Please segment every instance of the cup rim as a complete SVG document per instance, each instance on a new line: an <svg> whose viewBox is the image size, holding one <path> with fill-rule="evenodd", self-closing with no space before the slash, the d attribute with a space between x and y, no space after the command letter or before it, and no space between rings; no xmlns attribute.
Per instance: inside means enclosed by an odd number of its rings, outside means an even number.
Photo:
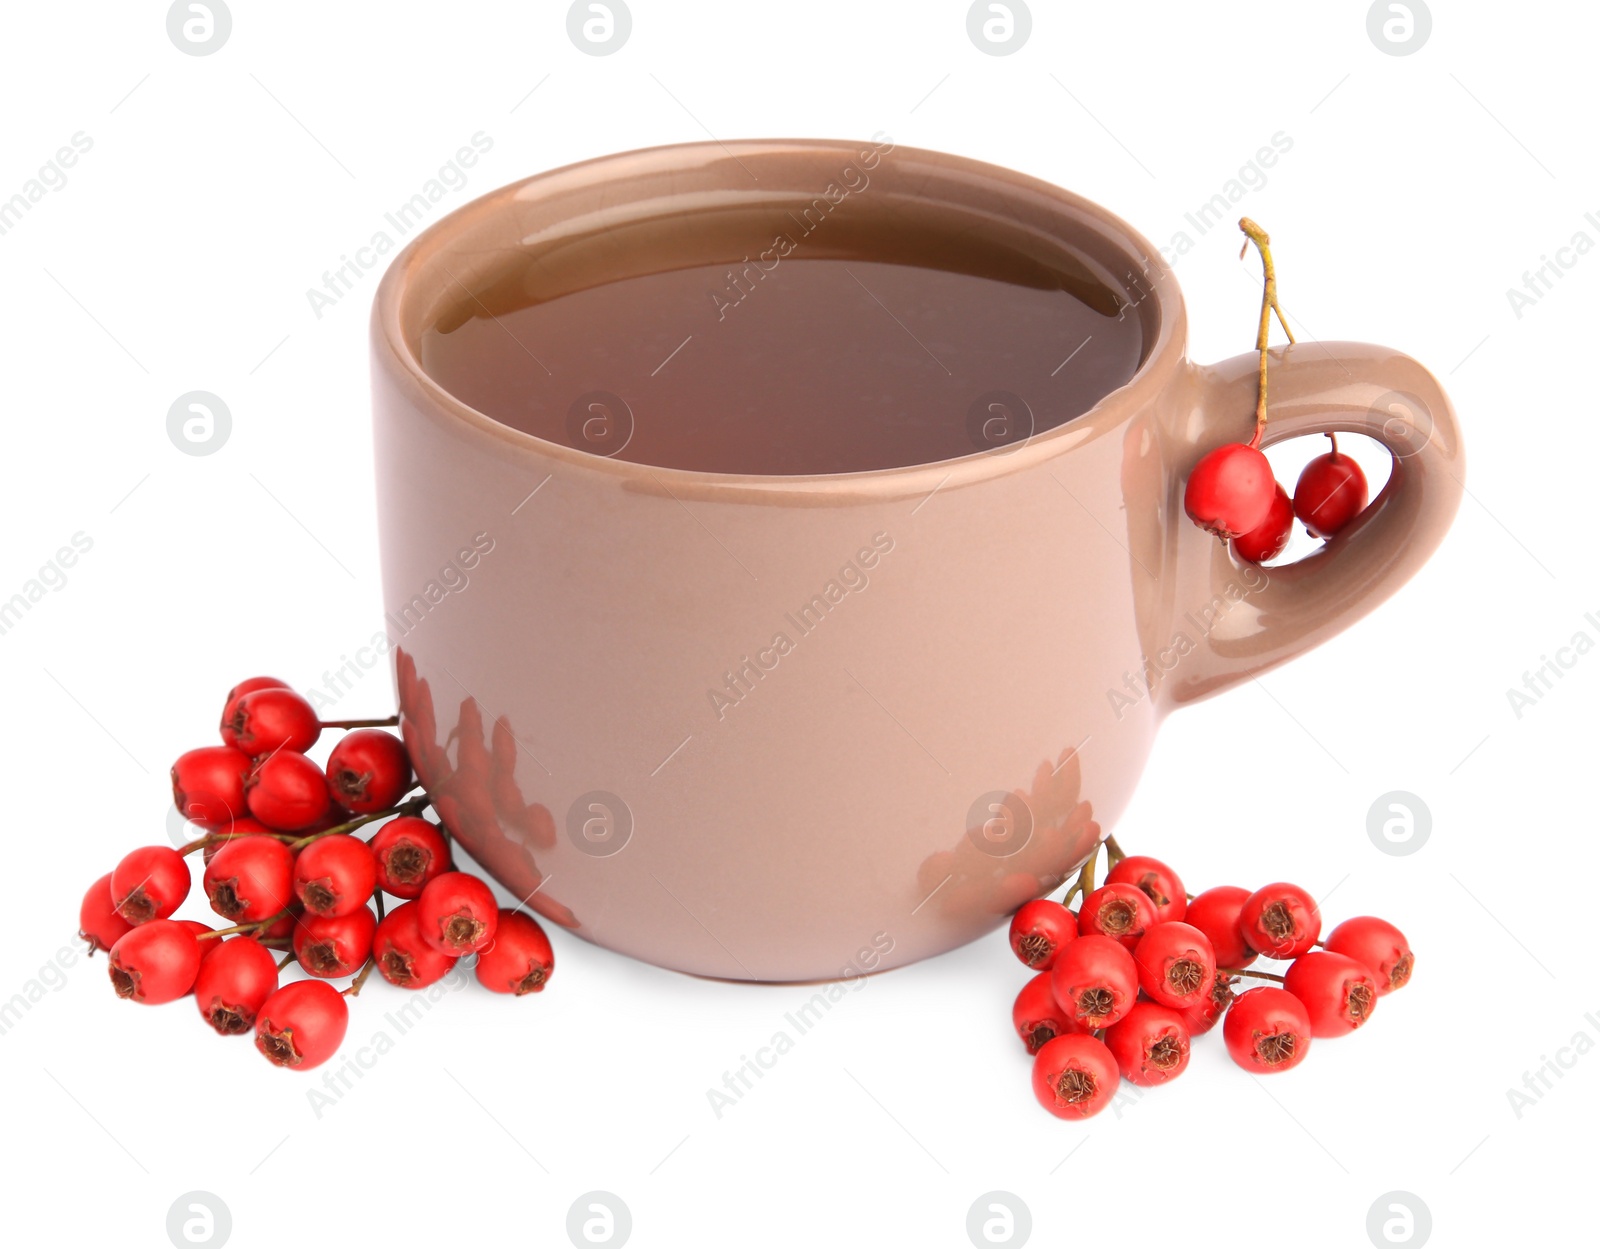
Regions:
<svg viewBox="0 0 1600 1249"><path fill-rule="evenodd" d="M381 278L372 306L371 339L374 363L399 384L418 409L444 425L491 438L501 451L617 478L686 497L723 500L825 495L879 499L922 496L987 480L1042 463L1113 430L1156 397L1184 357L1187 314L1172 270L1157 249L1128 223L1099 204L1049 182L997 165L936 150L894 145L893 156L930 162L953 171L981 177L1001 191L1040 197L1060 205L1063 216L1086 218L1148 280L1156 330L1134 374L1081 414L1017 444L938 461L843 472L788 475L729 473L653 465L594 454L511 427L463 402L434 380L408 342L402 316L406 298L426 258L491 215L501 212L544 182L571 191L583 177L603 183L612 167L650 160L659 167L777 153L854 155L865 144L851 140L786 138L688 142L612 153L542 171L483 194L428 226L396 255Z"/></svg>

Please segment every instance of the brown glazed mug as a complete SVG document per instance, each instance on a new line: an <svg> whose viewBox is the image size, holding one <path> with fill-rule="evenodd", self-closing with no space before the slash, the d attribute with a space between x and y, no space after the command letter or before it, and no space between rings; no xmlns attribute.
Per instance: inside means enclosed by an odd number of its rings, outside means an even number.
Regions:
<svg viewBox="0 0 1600 1249"><path fill-rule="evenodd" d="M1001 168L933 152L833 140L688 144L605 157L536 176L482 197L435 224L396 256L376 296L373 323L374 419L385 603L406 739L441 817L466 851L530 908L598 944L662 966L713 977L768 981L846 979L944 952L989 931L1072 872L1125 808L1165 714L1298 655L1374 608L1413 574L1441 541L1462 495L1463 456L1453 409L1434 377L1415 360L1382 346L1309 340L1272 352L1268 441L1334 430L1372 436L1392 452L1390 481L1352 527L1300 562L1276 568L1241 564L1182 513L1183 476L1207 449L1251 434L1257 375L1253 353L1205 367L1187 359L1185 308L1173 275L1147 240L1107 211L1055 186ZM871 151L873 193L1002 224L1023 248L1066 257L1104 279L1144 332L1138 371L1081 416L1028 438L936 463L812 476L739 475L637 464L504 426L446 393L421 367L423 332L536 257L559 269L577 239L605 239L611 264L653 272L641 223L675 223L715 242L714 209L742 197L798 204ZM719 260L738 261L750 243L730 237Z"/></svg>

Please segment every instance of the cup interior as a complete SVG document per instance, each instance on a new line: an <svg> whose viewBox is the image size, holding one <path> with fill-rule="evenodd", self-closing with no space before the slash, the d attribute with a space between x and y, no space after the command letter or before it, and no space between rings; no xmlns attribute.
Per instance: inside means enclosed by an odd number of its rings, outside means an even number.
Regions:
<svg viewBox="0 0 1600 1249"><path fill-rule="evenodd" d="M879 142L793 142L686 145L607 157L537 176L490 194L434 225L397 264L400 342L419 376L468 409L531 438L590 455L662 469L757 478L857 474L1012 452L1080 418L1142 373L1162 338L1168 271L1123 223L1072 194L1009 170Z"/></svg>

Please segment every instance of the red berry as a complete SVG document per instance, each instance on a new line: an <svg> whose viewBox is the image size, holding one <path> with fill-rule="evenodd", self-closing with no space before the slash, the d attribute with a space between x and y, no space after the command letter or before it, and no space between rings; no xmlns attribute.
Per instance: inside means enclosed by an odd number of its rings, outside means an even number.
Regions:
<svg viewBox="0 0 1600 1249"><path fill-rule="evenodd" d="M1116 939L1131 951L1148 928L1157 923L1154 903L1137 885L1112 883L1104 885L1084 898L1078 913L1079 931L1084 934L1097 933Z"/></svg>
<svg viewBox="0 0 1600 1249"><path fill-rule="evenodd" d="M1364 508L1368 499L1368 486L1363 472L1354 459L1338 451L1335 443L1334 449L1311 460L1302 471L1294 492L1293 511L1314 535L1325 538L1331 537L1347 526Z"/></svg>
<svg viewBox="0 0 1600 1249"><path fill-rule="evenodd" d="M1044 1045L1035 1057L1032 1075L1034 1093L1041 1105L1059 1118L1084 1119L1098 1113L1111 1103L1119 1083L1117 1061L1105 1044L1091 1036L1080 1034L1067 1034L1056 1037Z"/></svg>
<svg viewBox="0 0 1600 1249"><path fill-rule="evenodd" d="M1272 501L1265 519L1256 527L1233 539L1233 551L1240 559L1259 564L1277 557L1287 547L1292 531L1294 512L1289 496L1282 486L1275 483Z"/></svg>
<svg viewBox="0 0 1600 1249"><path fill-rule="evenodd" d="M195 824L212 831L225 826L233 819L246 813L245 783L253 764L245 753L230 746L209 746L187 751L176 760L170 771L175 805L180 813Z"/></svg>
<svg viewBox="0 0 1600 1249"><path fill-rule="evenodd" d="M221 732L224 742L230 746L235 746L230 725L236 713L238 702L246 695L261 689L278 688L285 689L289 688L288 683L272 677L253 677L239 683L228 692L221 718Z"/></svg>
<svg viewBox="0 0 1600 1249"><path fill-rule="evenodd" d="M1295 959L1285 974L1283 987L1306 1007L1313 1037L1336 1037L1345 1035L1364 1024L1369 1017L1379 994L1379 982L1373 972L1359 961L1341 954L1314 950Z"/></svg>
<svg viewBox="0 0 1600 1249"><path fill-rule="evenodd" d="M305 831L322 819L329 809L330 801L325 777L321 768L303 754L284 749L261 759L250 775L246 791L247 804L251 815L273 829L286 832Z"/></svg>
<svg viewBox="0 0 1600 1249"><path fill-rule="evenodd" d="M279 920L265 929L259 934L262 939L290 939L303 916L303 910L296 904L291 902L287 913L282 915Z"/></svg>
<svg viewBox="0 0 1600 1249"><path fill-rule="evenodd" d="M205 869L203 884L213 910L234 924L261 921L284 911L294 897L291 881L295 854L284 843L271 836L254 835L227 842Z"/></svg>
<svg viewBox="0 0 1600 1249"><path fill-rule="evenodd" d="M110 978L118 996L146 1004L160 1004L176 1000L190 991L200 966L201 953L193 934L181 922L159 918L133 928L112 946L109 957Z"/></svg>
<svg viewBox="0 0 1600 1249"><path fill-rule="evenodd" d="M1377 917L1361 916L1345 920L1332 930L1323 944L1328 951L1345 955L1363 964L1375 974L1380 996L1406 985L1414 967L1414 956L1405 937L1398 928Z"/></svg>
<svg viewBox="0 0 1600 1249"><path fill-rule="evenodd" d="M391 808L412 787L413 775L409 757L400 739L381 729L369 728L350 731L332 749L325 769L329 789L335 802L354 814L367 814Z"/></svg>
<svg viewBox="0 0 1600 1249"><path fill-rule="evenodd" d="M368 844L377 862L379 886L385 891L397 897L414 900L433 878L451 869L449 846L441 830L424 819L402 815L385 824Z"/></svg>
<svg viewBox="0 0 1600 1249"><path fill-rule="evenodd" d="M1185 488L1184 505L1189 518L1224 541L1255 529L1266 519L1272 503L1275 482L1269 462L1259 449L1243 443L1229 443L1218 447L1203 456L1192 471Z"/></svg>
<svg viewBox="0 0 1600 1249"><path fill-rule="evenodd" d="M1190 1055L1190 1034L1179 1011L1150 1002L1138 1002L1125 1018L1107 1030L1104 1041L1117 1063L1121 1076L1137 1086L1161 1085L1181 1074L1187 1067Z"/></svg>
<svg viewBox="0 0 1600 1249"><path fill-rule="evenodd" d="M111 890L112 874L108 873L94 882L85 894L80 907L80 937L89 943L91 955L95 950L108 950L133 927L115 908Z"/></svg>
<svg viewBox="0 0 1600 1249"><path fill-rule="evenodd" d="M1116 940L1100 934L1081 936L1059 951L1051 972L1053 989L1059 1004L1066 1012L1075 1030L1088 1031L1109 1026L1123 1017L1136 1001L1139 987L1137 969L1132 955Z"/></svg>
<svg viewBox="0 0 1600 1249"><path fill-rule="evenodd" d="M1218 886L1203 892L1188 902L1184 920L1205 934L1212 944L1219 967L1236 969L1249 966L1258 955L1245 941L1239 929L1239 915L1251 892L1238 886Z"/></svg>
<svg viewBox="0 0 1600 1249"><path fill-rule="evenodd" d="M1219 972L1214 976L1207 993L1198 1004L1180 1009L1179 1012L1191 1037L1202 1035L1211 1030L1235 998L1232 989L1235 979Z"/></svg>
<svg viewBox="0 0 1600 1249"><path fill-rule="evenodd" d="M309 702L291 689L274 687L252 691L230 702L231 715L222 725L223 739L255 758L281 750L302 753L310 749L320 736L321 725L316 712Z"/></svg>
<svg viewBox="0 0 1600 1249"><path fill-rule="evenodd" d="M308 916L296 925L293 936L293 950L300 965L308 974L325 979L354 975L370 955L378 920L370 909L363 907L353 912L335 917Z"/></svg>
<svg viewBox="0 0 1600 1249"><path fill-rule="evenodd" d="M117 911L132 925L170 917L187 897L191 884L190 871L182 856L169 846L148 846L135 849L124 856L112 873L110 889Z"/></svg>
<svg viewBox="0 0 1600 1249"><path fill-rule="evenodd" d="M478 954L475 973L480 984L494 992L522 995L543 990L553 970L553 952L543 928L529 914L501 908L492 942Z"/></svg>
<svg viewBox="0 0 1600 1249"><path fill-rule="evenodd" d="M1230 1055L1241 1067L1259 1074L1289 1070L1303 1060L1311 1042L1311 1025L1305 1006L1296 997L1285 990L1271 987L1249 989L1235 999L1223 1020L1224 1039Z"/></svg>
<svg viewBox="0 0 1600 1249"><path fill-rule="evenodd" d="M1141 989L1157 1003L1176 1010L1201 1004L1209 992L1217 971L1215 956L1211 942L1198 928L1183 922L1156 923L1146 933L1134 951Z"/></svg>
<svg viewBox="0 0 1600 1249"><path fill-rule="evenodd" d="M293 874L294 890L308 913L330 917L346 915L363 908L374 891L377 881L377 864L367 843L345 833L323 836L305 847L296 858Z"/></svg>
<svg viewBox="0 0 1600 1249"><path fill-rule="evenodd" d="M372 952L378 972L390 983L402 988L421 989L441 979L455 964L457 958L436 949L425 941L418 923L418 902L406 902L387 914L377 927L373 940Z"/></svg>
<svg viewBox="0 0 1600 1249"><path fill-rule="evenodd" d="M1251 948L1272 958L1285 960L1295 958L1311 949L1320 935L1321 915L1315 899L1301 887L1278 881L1252 893L1241 908L1238 922L1240 935Z"/></svg>
<svg viewBox="0 0 1600 1249"><path fill-rule="evenodd" d="M1184 920L1188 904L1184 885L1174 870L1163 862L1152 857L1135 855L1123 858L1107 872L1105 884L1127 884L1136 886L1149 898L1154 908L1157 923Z"/></svg>
<svg viewBox="0 0 1600 1249"><path fill-rule="evenodd" d="M1022 963L1035 970L1049 970L1058 949L1078 936L1076 918L1064 905L1048 899L1035 899L1024 904L1015 914L1010 925L1009 936L1011 948Z"/></svg>
<svg viewBox="0 0 1600 1249"><path fill-rule="evenodd" d="M1012 1014L1013 1026L1030 1054L1036 1054L1041 1047L1058 1035L1078 1031L1067 1012L1063 1010L1054 996L1051 972L1040 972L1028 980L1015 998Z"/></svg>
<svg viewBox="0 0 1600 1249"><path fill-rule="evenodd" d="M299 980L274 991L259 1008L255 1024L256 1048L274 1065L302 1071L318 1066L336 1053L344 1038L348 1025L348 1008L345 996L322 980Z"/></svg>
<svg viewBox="0 0 1600 1249"><path fill-rule="evenodd" d="M194 994L202 1018L220 1035L237 1035L251 1031L261 1006L278 986L277 960L273 953L252 937L241 936L225 940L214 938L205 943L216 947L203 960L194 983Z"/></svg>
<svg viewBox="0 0 1600 1249"><path fill-rule="evenodd" d="M456 871L442 874L427 884L417 900L419 931L434 948L453 957L485 949L494 939L499 913L492 891L480 878L464 872Z"/></svg>

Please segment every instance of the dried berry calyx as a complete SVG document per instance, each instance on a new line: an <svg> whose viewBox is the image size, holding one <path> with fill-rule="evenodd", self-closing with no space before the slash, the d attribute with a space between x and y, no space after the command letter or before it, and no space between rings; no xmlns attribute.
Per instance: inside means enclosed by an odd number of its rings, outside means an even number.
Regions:
<svg viewBox="0 0 1600 1249"><path fill-rule="evenodd" d="M1262 1062L1269 1066L1276 1066L1292 1060L1297 1049L1297 1039L1293 1033L1274 1033L1259 1036L1256 1042L1255 1049Z"/></svg>
<svg viewBox="0 0 1600 1249"><path fill-rule="evenodd" d="M1063 1071L1057 1083L1056 1093L1062 1102L1073 1104L1089 1101L1095 1096L1098 1086L1093 1073L1074 1068Z"/></svg>

